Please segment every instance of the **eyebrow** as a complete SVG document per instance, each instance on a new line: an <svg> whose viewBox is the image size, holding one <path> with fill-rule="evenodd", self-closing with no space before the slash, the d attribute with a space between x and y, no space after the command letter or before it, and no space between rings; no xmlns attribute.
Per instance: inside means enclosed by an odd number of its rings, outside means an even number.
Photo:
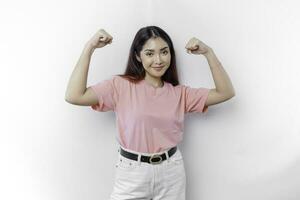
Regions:
<svg viewBox="0 0 300 200"><path fill-rule="evenodd" d="M145 49L147 50L143 50L146 51L155 51L152 49ZM167 46L161 49L159 50L163 50L167 48L169 48Z"/></svg>

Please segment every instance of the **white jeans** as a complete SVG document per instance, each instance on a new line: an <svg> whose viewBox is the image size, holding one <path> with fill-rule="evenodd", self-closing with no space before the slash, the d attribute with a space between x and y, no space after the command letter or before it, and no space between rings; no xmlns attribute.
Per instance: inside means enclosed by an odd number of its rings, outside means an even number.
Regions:
<svg viewBox="0 0 300 200"><path fill-rule="evenodd" d="M134 153L139 154L138 161L132 160L123 156L119 153L118 159L116 163L115 183L109 200L181 200L185 200L186 182L186 176L183 158L178 146L176 152L169 159L167 152L166 155L167 159L159 164L152 164L144 162L140 162L140 157L141 153L126 149L122 147L125 150ZM143 153L143 155L150 156L154 154ZM155 153L156 154L160 154L168 151Z"/></svg>

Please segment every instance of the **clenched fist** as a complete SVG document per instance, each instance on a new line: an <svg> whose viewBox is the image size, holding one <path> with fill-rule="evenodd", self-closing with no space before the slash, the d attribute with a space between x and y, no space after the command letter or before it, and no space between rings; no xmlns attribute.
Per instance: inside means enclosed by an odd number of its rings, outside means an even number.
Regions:
<svg viewBox="0 0 300 200"><path fill-rule="evenodd" d="M211 49L211 48L198 39L194 37L192 38L188 41L188 42L185 47L187 52L187 53L192 54L202 54L204 55L208 53Z"/></svg>
<svg viewBox="0 0 300 200"><path fill-rule="evenodd" d="M93 49L100 48L101 48L107 45L107 44L111 44L112 42L113 37L103 29L100 29L100 30L96 32L92 38L88 41L87 45L93 48Z"/></svg>

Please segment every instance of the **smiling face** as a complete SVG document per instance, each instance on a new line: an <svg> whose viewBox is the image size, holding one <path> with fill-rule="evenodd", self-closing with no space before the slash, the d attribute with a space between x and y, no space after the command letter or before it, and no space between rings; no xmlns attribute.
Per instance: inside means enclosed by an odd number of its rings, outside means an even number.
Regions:
<svg viewBox="0 0 300 200"><path fill-rule="evenodd" d="M141 62L145 70L146 74L146 76L150 77L154 79L160 78L164 75L165 71L169 68L171 60L171 55L170 50L168 45L162 38L158 37L156 38L151 38L144 44L143 48L140 53L140 57L137 56L138 61Z"/></svg>

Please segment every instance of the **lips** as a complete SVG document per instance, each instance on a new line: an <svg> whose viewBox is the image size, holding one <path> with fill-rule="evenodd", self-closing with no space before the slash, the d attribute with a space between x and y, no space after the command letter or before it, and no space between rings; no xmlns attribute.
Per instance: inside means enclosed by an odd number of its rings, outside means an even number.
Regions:
<svg viewBox="0 0 300 200"><path fill-rule="evenodd" d="M163 66L159 66L161 67L152 67L155 68L163 68Z"/></svg>
<svg viewBox="0 0 300 200"><path fill-rule="evenodd" d="M155 71L162 71L163 67L158 67L160 68L156 67L157 68L153 67Z"/></svg>

